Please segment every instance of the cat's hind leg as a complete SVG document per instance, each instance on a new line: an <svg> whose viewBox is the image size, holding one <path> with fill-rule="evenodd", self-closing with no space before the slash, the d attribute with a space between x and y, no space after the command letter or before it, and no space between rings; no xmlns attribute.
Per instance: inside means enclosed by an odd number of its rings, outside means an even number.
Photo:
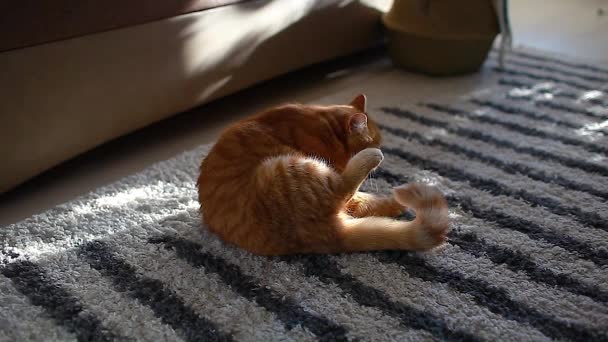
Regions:
<svg viewBox="0 0 608 342"><path fill-rule="evenodd" d="M436 188L422 184L416 183L394 188L394 196L402 205L412 207L416 213L416 218L412 221L397 220L386 217L361 217L355 218L342 214L338 216L336 225L340 227L341 244L338 249L339 252L352 252L394 249L416 251L426 251L442 244L446 241L450 224L447 203L443 194Z"/></svg>
<svg viewBox="0 0 608 342"><path fill-rule="evenodd" d="M394 249L420 251L429 250L445 242L449 226L447 203L442 193L435 188L421 184L409 184L394 189L394 199L403 207L410 206L416 211L416 218L412 221L397 220L387 217L376 217L372 216L354 217L342 213L337 216L334 225L338 227L341 243L334 247L336 252L349 252ZM357 195L358 189L369 173L383 161L383 155L379 149L370 148L364 150L353 156L340 176L341 185L346 205L355 197L355 201L365 196ZM380 212L373 209L385 208L380 205L371 205L366 209L361 205L355 212L361 215ZM368 197L369 203L381 203Z"/></svg>

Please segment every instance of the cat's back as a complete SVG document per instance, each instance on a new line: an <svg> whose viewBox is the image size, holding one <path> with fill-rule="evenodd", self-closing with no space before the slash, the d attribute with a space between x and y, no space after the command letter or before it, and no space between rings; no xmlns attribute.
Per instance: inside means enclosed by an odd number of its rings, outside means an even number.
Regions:
<svg viewBox="0 0 608 342"><path fill-rule="evenodd" d="M265 131L264 127L257 122L252 120L247 120L233 125L223 132L208 154L203 160L200 167L200 175L198 180L199 190L199 194L203 194L207 193L206 189L210 190L216 187L216 184L221 184L223 188L227 188L232 184L242 186L244 181L250 179L256 165L262 162L265 158L273 153L272 149L267 148L268 144L260 142L270 139Z"/></svg>
<svg viewBox="0 0 608 342"><path fill-rule="evenodd" d="M251 195L254 191L254 183L259 170L259 166L268 161L280 157L288 157L287 161L307 155L318 155L323 159L330 159L332 152L332 147L324 145L321 141L330 141L333 133L330 125L322 125L319 114L323 112L322 107L293 104L286 104L273 108L237 122L226 129L201 164L200 175L198 180L199 192L199 199L202 205L217 201L230 201L229 197L240 199L244 201L251 200ZM312 147L317 151L303 151L300 146ZM307 164L306 167L317 165L313 162ZM281 172L270 172L275 175ZM276 165L281 168L282 163Z"/></svg>
<svg viewBox="0 0 608 342"><path fill-rule="evenodd" d="M212 179L219 177L228 176L236 180L236 175L244 176L254 171L253 168L267 158L283 152L284 148L281 142L274 137L272 130L259 120L249 119L235 123L223 132L208 154L203 160L201 166L201 177L203 180Z"/></svg>
<svg viewBox="0 0 608 342"><path fill-rule="evenodd" d="M255 216L250 210L255 199L256 193L255 188L256 170L264 161L274 156L289 152L290 148L282 143L273 133L273 128L264 121L266 116L256 116L233 124L223 132L200 166L200 173L197 184L199 201L205 221L212 227L227 226L232 226L229 221L242 222Z"/></svg>
<svg viewBox="0 0 608 342"><path fill-rule="evenodd" d="M216 175L220 176L224 173L230 174L239 171L245 174L253 172L254 167L262 163L265 159L274 157L278 155L291 153L295 152L293 141L298 129L304 124L304 115L307 111L308 106L288 104L273 108L235 123L226 129L221 135L201 165L201 176L205 177ZM217 170L218 167L227 170Z"/></svg>

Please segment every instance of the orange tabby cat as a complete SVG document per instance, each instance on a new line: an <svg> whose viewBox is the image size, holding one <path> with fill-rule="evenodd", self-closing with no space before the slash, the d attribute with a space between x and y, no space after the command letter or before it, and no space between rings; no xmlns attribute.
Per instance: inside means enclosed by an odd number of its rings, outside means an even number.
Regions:
<svg viewBox="0 0 608 342"><path fill-rule="evenodd" d="M209 229L224 240L258 255L281 255L303 253L333 253L395 249L424 251L437 246L445 241L449 225L447 203L439 190L422 184L412 184L395 188L392 197L380 197L358 191L361 184L384 158L379 148L381 138L378 126L366 115L364 95L358 95L350 105L314 106L291 104L276 107L236 123L225 131L202 163L198 186L202 213ZM416 211L415 221L402 221L387 217L402 215L408 205Z"/></svg>

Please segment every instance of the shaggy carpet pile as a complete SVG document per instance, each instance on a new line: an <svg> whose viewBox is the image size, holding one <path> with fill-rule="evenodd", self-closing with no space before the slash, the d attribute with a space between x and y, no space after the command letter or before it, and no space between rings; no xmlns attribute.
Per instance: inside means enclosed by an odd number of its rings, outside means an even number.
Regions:
<svg viewBox="0 0 608 342"><path fill-rule="evenodd" d="M224 244L203 229L195 187L198 167L209 146L197 148L70 202L16 224L0 228L0 341L93 341L124 340L167 341L228 341L389 340L546 341L551 340L608 341L608 95L608 68L518 50L509 55L504 69L499 69L492 58L486 66L497 83L453 101L427 99L417 103L376 98L369 114L382 126L385 161L364 187L365 191L387 193L393 186L417 180L436 185L448 196L454 225L447 246L430 253L385 252L281 258L259 258Z"/></svg>

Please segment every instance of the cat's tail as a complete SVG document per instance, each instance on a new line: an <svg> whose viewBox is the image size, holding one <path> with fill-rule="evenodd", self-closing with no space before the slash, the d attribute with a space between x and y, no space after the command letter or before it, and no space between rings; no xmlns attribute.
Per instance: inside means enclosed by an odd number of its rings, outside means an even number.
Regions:
<svg viewBox="0 0 608 342"><path fill-rule="evenodd" d="M406 221L383 217L365 217L359 218L341 217L341 244L339 248L344 252L350 252L380 250L400 250L423 251L429 250L442 244L446 241L449 228L448 206L444 196L437 188L419 183L415 183L394 188L395 199L404 206L414 209L417 217L412 221Z"/></svg>

